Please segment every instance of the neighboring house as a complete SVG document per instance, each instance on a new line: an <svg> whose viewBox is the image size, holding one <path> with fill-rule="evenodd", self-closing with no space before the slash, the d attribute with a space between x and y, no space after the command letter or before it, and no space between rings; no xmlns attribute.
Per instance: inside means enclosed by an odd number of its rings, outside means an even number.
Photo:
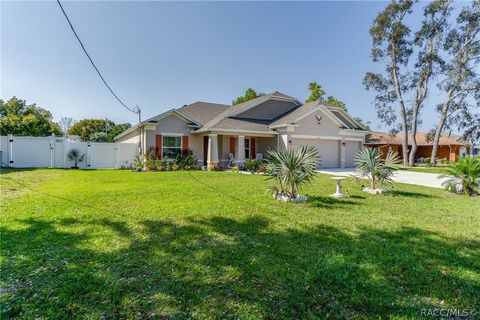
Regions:
<svg viewBox="0 0 480 320"><path fill-rule="evenodd" d="M290 149L306 145L313 145L317 147L321 156L319 167L353 167L355 155L362 147L367 131L343 110L335 107L328 106L319 101L304 104L294 98L278 92L274 92L237 105L226 105L202 102L198 102L165 112L142 122L117 136L117 142L135 142L141 145L142 150L152 150L160 157L171 156L183 149L191 148L200 165L211 164L225 166L229 163L229 154L233 155L236 162L242 163L247 159L256 158L257 154L265 155L270 148Z"/></svg>
<svg viewBox="0 0 480 320"><path fill-rule="evenodd" d="M442 134L439 144L439 148L437 154L437 159L444 159L452 162L456 162L460 156L466 156L466 148L467 144L460 139L461 136ZM371 132L366 137L366 141L365 146L372 147L379 147L382 151L382 155L385 155L389 149L396 151L401 158L402 156L402 145L403 135L400 134L392 135L382 132ZM423 158L430 158L431 156L433 145L433 138L426 132L418 132L416 136L417 144L416 158L420 159ZM409 151L411 148L411 139L409 139Z"/></svg>

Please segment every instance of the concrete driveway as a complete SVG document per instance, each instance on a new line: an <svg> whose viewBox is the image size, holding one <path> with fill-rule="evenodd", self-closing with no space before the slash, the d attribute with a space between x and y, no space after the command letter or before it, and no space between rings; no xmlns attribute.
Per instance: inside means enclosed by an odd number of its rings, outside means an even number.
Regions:
<svg viewBox="0 0 480 320"><path fill-rule="evenodd" d="M436 188L443 188L442 183L449 179L446 177L444 177L440 174L427 173L413 172L409 171L399 170L392 179L395 182L424 186ZM355 175L355 168L333 168L331 169L323 169L318 171L318 172L331 175L340 176L350 176Z"/></svg>

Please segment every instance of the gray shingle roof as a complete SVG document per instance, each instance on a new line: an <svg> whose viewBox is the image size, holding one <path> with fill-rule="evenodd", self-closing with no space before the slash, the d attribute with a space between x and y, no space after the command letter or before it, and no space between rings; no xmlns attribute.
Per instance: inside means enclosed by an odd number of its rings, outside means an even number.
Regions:
<svg viewBox="0 0 480 320"><path fill-rule="evenodd" d="M224 129L228 128L237 130L247 130L246 127L253 128L248 130L271 132L271 131L266 124L261 124L253 121L249 121L244 119L234 119L229 117L234 114L245 109L246 110L251 106L256 105L273 97L277 97L285 99L290 99L297 100L294 98L277 91L256 98L240 104L234 105L230 107L220 114L206 123L200 130L204 131L218 129L216 128Z"/></svg>
<svg viewBox="0 0 480 320"><path fill-rule="evenodd" d="M226 105L213 103L203 102L198 101L189 105L186 105L176 110L188 118L189 118L202 125L203 125L216 116L220 113L224 112L224 111L232 106Z"/></svg>
<svg viewBox="0 0 480 320"><path fill-rule="evenodd" d="M302 116L302 115L306 114L311 111L320 106L320 103L317 101L313 101L315 102L310 102L306 103L298 108L278 119L269 125L272 126L291 123Z"/></svg>

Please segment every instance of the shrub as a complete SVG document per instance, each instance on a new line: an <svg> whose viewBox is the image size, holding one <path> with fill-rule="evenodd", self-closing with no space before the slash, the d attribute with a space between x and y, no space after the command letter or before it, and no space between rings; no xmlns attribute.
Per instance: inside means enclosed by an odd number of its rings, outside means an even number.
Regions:
<svg viewBox="0 0 480 320"><path fill-rule="evenodd" d="M67 159L74 162L74 164L73 168L78 168L78 164L82 162L84 159L86 155L86 154L81 155L79 150L77 149L71 149L67 154Z"/></svg>
<svg viewBox="0 0 480 320"><path fill-rule="evenodd" d="M462 190L464 194L469 195L477 195L480 182L480 158L476 157L467 157L460 159L456 164L450 165L447 169L449 175L444 175L444 177L449 177L449 179L443 184L446 189L450 191L456 191L459 184L462 186Z"/></svg>
<svg viewBox="0 0 480 320"><path fill-rule="evenodd" d="M320 160L320 157L316 148L312 146L304 146L296 150L290 150L280 151L275 149L268 151L267 157L268 159L268 169L266 172L270 179L274 179L277 183L279 187L271 186L270 189L290 198L296 198L301 187L311 182L316 175L316 167Z"/></svg>
<svg viewBox="0 0 480 320"><path fill-rule="evenodd" d="M184 149L176 156L174 160L174 164L178 165L177 169L190 170L194 169L196 166L197 161L196 159L193 155L193 151L190 149Z"/></svg>
<svg viewBox="0 0 480 320"><path fill-rule="evenodd" d="M146 170L149 171L156 171L157 169L157 160L153 159L147 159L145 165Z"/></svg>
<svg viewBox="0 0 480 320"><path fill-rule="evenodd" d="M143 171L144 167L144 160L142 156L138 155L134 158L133 164L133 168L134 166L135 171L139 172Z"/></svg>
<svg viewBox="0 0 480 320"><path fill-rule="evenodd" d="M370 180L370 188L374 191L377 187L377 183L381 182L383 186L386 182L392 182L391 178L397 169L396 165L399 161L398 155L395 151L389 150L384 161L381 157L378 148L367 148L357 153L356 160L356 168L361 176L360 178L365 177Z"/></svg>

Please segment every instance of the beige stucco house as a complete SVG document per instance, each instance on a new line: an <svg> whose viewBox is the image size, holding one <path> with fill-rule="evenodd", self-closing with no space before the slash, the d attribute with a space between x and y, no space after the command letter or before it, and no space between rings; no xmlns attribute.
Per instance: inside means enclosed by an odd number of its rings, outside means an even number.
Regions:
<svg viewBox="0 0 480 320"><path fill-rule="evenodd" d="M317 147L321 156L319 167L325 168L346 167L353 167L355 155L362 148L367 131L342 109L326 105L319 101L302 104L299 100L279 92L273 92L241 104L233 105L198 102L165 112L142 122L117 136L116 140L121 143L128 142L138 143L142 150L155 150L159 157L174 154L180 150L190 148L201 165L213 164L225 167L230 159L229 154L233 155L236 162L242 163L247 159L265 155L270 148L290 149L306 145L313 145Z"/></svg>

